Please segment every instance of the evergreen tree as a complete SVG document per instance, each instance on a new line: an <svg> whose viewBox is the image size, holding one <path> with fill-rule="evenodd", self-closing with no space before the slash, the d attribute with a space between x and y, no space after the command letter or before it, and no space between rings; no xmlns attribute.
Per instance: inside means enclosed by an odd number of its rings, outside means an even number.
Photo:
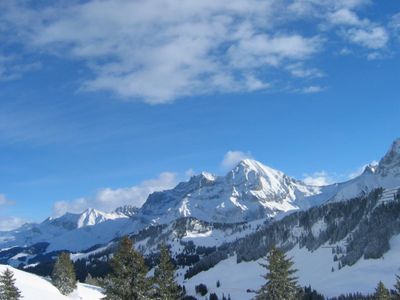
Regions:
<svg viewBox="0 0 400 300"><path fill-rule="evenodd" d="M400 300L400 276L396 275L396 282L394 286L393 297L394 300Z"/></svg>
<svg viewBox="0 0 400 300"><path fill-rule="evenodd" d="M133 248L133 243L126 235L120 242L119 247L113 258L111 260L110 264L112 271L105 279L103 283L107 300L145 300L149 299L150 287L150 281L146 278L147 270L143 256Z"/></svg>
<svg viewBox="0 0 400 300"><path fill-rule="evenodd" d="M58 288L63 295L67 295L73 292L76 287L76 276L73 264L68 253L62 252L58 257L53 269L51 276L53 285Z"/></svg>
<svg viewBox="0 0 400 300"><path fill-rule="evenodd" d="M374 299L379 300L389 300L391 299L389 290L386 288L384 284L380 281L377 286L375 290Z"/></svg>
<svg viewBox="0 0 400 300"><path fill-rule="evenodd" d="M157 299L164 300L176 300L181 298L182 294L178 285L175 280L175 268L171 260L170 254L169 250L165 244L162 244L160 250L160 262L158 266L155 271L155 280L157 287Z"/></svg>
<svg viewBox="0 0 400 300"><path fill-rule="evenodd" d="M17 300L22 298L21 293L15 285L15 280L13 272L7 268L0 276L0 300Z"/></svg>
<svg viewBox="0 0 400 300"><path fill-rule="evenodd" d="M256 300L290 300L295 299L299 290L296 279L298 279L292 275L298 270L293 269L293 263L290 259L286 258L285 254L280 250L274 247L273 247L267 256L267 264L262 264L260 265L268 269L268 273L263 276L267 281L257 293Z"/></svg>

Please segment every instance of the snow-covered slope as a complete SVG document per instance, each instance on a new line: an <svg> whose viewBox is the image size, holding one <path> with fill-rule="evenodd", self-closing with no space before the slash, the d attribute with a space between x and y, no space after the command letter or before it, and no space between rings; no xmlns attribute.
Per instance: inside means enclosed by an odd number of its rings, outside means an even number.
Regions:
<svg viewBox="0 0 400 300"><path fill-rule="evenodd" d="M400 264L398 259L398 255L400 251L400 234L391 239L391 249L380 259L361 259L354 265L350 267L346 266L337 271L337 266L333 261L332 249L329 247L321 247L314 251L309 251L305 248L296 247L287 253L287 256L293 258L294 266L298 271L296 275L299 279L300 286L311 286L326 296L333 297L343 294L358 292L365 294L372 294L378 282L381 281L388 287L393 287L395 282L395 274L400 275ZM227 259L222 261L215 267L205 272L202 272L191 278L185 280L183 276L179 276L179 280L185 285L186 289L189 294L195 295L195 286L201 283L206 284L210 293L215 293L220 297L230 295L232 299L248 300L253 299L255 294L247 291L254 291L259 289L264 282L261 275L265 275L266 270L259 263L265 263L264 258L254 261L237 263L235 255ZM220 287L215 286L218 279L220 282Z"/></svg>
<svg viewBox="0 0 400 300"><path fill-rule="evenodd" d="M5 265L0 265L0 272L2 272L8 268L14 273L14 277L16 280L16 286L21 292L24 300L39 300L43 299L60 300L93 300L102 299L104 296L99 288L85 284L78 283L77 289L70 295L66 296L62 295L50 282L43 278L30 273L25 272Z"/></svg>

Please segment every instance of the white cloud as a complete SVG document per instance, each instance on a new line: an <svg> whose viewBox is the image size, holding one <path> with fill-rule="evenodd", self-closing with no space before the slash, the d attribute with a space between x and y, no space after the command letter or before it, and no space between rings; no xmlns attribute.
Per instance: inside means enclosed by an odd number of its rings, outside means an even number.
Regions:
<svg viewBox="0 0 400 300"><path fill-rule="evenodd" d="M385 48L389 40L389 36L385 28L378 26L373 27L364 29L362 28L352 28L346 31L345 35L350 42L351 42L370 49L380 49Z"/></svg>
<svg viewBox="0 0 400 300"><path fill-rule="evenodd" d="M54 204L53 209L54 215L58 216L63 214L66 212L71 212L78 213L90 207L105 211L111 211L120 206L127 205L132 205L137 207L141 207L149 195L154 192L171 188L175 186L177 182L176 176L174 173L164 172L158 178L146 180L135 186L124 188L113 189L109 188L100 189L94 197L84 197L69 201L59 201Z"/></svg>
<svg viewBox="0 0 400 300"><path fill-rule="evenodd" d="M185 175L188 179L189 178L195 175L197 173L194 171L195 170L191 168L185 171Z"/></svg>
<svg viewBox="0 0 400 300"><path fill-rule="evenodd" d="M249 153L245 153L240 151L228 151L224 156L224 157L221 163L221 167L225 170L229 170L236 166L240 161L247 158L251 158L251 156Z"/></svg>
<svg viewBox="0 0 400 300"><path fill-rule="evenodd" d="M352 11L348 9L344 8L343 8L329 14L328 16L328 20L331 24L336 25L359 25L363 24L363 23L356 14Z"/></svg>
<svg viewBox="0 0 400 300"><path fill-rule="evenodd" d="M336 182L343 182L354 178L362 174L367 166L376 167L379 162L374 160L368 164L364 164L355 170L349 173L343 173L339 174L335 173L329 173L325 171L319 171L312 174L303 174L303 182L310 185L321 186L332 184Z"/></svg>
<svg viewBox="0 0 400 300"><path fill-rule="evenodd" d="M398 13L396 14L391 17L390 26L393 29L397 31L400 31L400 13Z"/></svg>
<svg viewBox="0 0 400 300"><path fill-rule="evenodd" d="M8 199L4 194L0 194L0 206L4 205L8 205L15 204L15 201Z"/></svg>
<svg viewBox="0 0 400 300"><path fill-rule="evenodd" d="M0 81L4 81L17 79L21 77L26 73L41 68L41 63L37 62L33 62L25 63L20 59L16 56L4 55L0 53Z"/></svg>
<svg viewBox="0 0 400 300"><path fill-rule="evenodd" d="M317 86L310 86L303 88L301 91L302 93L309 94L322 92L324 89L323 87Z"/></svg>
<svg viewBox="0 0 400 300"><path fill-rule="evenodd" d="M0 231L6 231L15 229L21 226L25 222L23 219L15 217L0 215ZM11 205L15 204L15 201L8 199L4 194L0 194L0 207L5 206Z"/></svg>
<svg viewBox="0 0 400 300"><path fill-rule="evenodd" d="M316 68L310 68L306 67L301 63L295 63L297 64L292 64L287 66L287 70L289 71L292 76L302 78L318 78L326 76L323 72Z"/></svg>
<svg viewBox="0 0 400 300"><path fill-rule="evenodd" d="M310 175L308 174L304 174L303 182L309 185L320 186L328 185L334 183L334 181L332 177L325 171L318 171L320 172L316 172Z"/></svg>
<svg viewBox="0 0 400 300"><path fill-rule="evenodd" d="M398 39L399 37L400 39L400 13L397 13L391 17L391 19L389 23L389 27L395 37L396 35Z"/></svg>
<svg viewBox="0 0 400 300"><path fill-rule="evenodd" d="M83 82L82 89L92 91L110 91L125 99L139 99L153 104L171 102L177 98L217 91L221 92L254 91L264 89L270 86L264 77L268 68L281 68L288 63L307 60L320 51L322 42L317 36L304 36L300 33L274 30L276 19L280 19L283 7L280 2L272 0L225 0L219 1L209 0L197 1L163 0L134 1L122 0L84 1L82 2L53 2L51 7L42 6L34 10L28 7L13 5L9 5L3 18L29 43L29 48L84 61L94 75Z"/></svg>
<svg viewBox="0 0 400 300"><path fill-rule="evenodd" d="M337 30L344 48L351 43L373 50L384 49L388 43L389 36L385 28L369 19L360 17L361 9L372 1L368 0L284 0L210 0L194 1L172 0L113 0L63 1L59 0L40 5L33 9L27 1L8 1L0 4L0 32L12 37L13 42L19 41L32 53L45 53L76 60L88 67L89 75L81 80L80 91L108 91L125 100L140 100L151 104L168 103L183 97L218 92L251 92L270 88L272 80L286 81L290 84L293 78L274 76L276 72L287 71L295 78L317 78L325 74L317 68L307 67L307 62L324 49L326 42L334 36L326 31ZM392 28L398 28L400 17L392 16ZM305 20L311 25L306 31L300 26L294 26ZM0 62L0 78L2 73Z"/></svg>
<svg viewBox="0 0 400 300"><path fill-rule="evenodd" d="M25 220L15 217L8 217L0 216L0 231L7 231L15 229L19 227L25 223Z"/></svg>

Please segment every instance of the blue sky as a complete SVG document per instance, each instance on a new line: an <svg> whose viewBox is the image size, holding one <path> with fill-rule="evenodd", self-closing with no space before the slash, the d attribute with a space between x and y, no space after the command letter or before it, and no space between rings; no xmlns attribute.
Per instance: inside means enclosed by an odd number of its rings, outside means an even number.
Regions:
<svg viewBox="0 0 400 300"><path fill-rule="evenodd" d="M170 0L146 1L103 0L99 1L43 1L39 4L29 1L1 1L0 10L0 229L9 229L25 221L39 221L50 215L82 210L89 206L109 210L126 203L141 204L150 192L171 187L178 181L203 170L223 174L241 157L251 157L299 179L320 183L346 180L366 164L380 159L395 138L399 137L400 7L396 1L374 1L358 0L322 1L302 0L280 1L271 0L197 1Z"/></svg>

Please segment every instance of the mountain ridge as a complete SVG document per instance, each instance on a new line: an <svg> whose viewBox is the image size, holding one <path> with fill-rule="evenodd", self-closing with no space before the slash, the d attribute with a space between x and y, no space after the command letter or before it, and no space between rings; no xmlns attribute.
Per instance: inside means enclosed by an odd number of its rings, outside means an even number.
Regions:
<svg viewBox="0 0 400 300"><path fill-rule="evenodd" d="M55 244L50 249L62 248L79 250L90 247L90 240L88 233L97 238L92 238L92 244L105 243L121 234L138 231L151 225L165 224L182 217L191 217L208 222L227 223L249 222L261 219L277 219L293 211L308 209L326 202L341 201L363 195L379 187L388 188L393 188L400 185L400 170L398 166L400 162L400 139L396 139L392 145L376 167L367 166L362 174L346 182L323 186L316 186L308 185L281 172L252 159L245 159L241 161L230 171L223 176L219 176L205 172L192 176L189 180L178 183L173 189L151 193L143 206L138 209L131 207L118 208L114 212L108 213L89 208L80 214L73 214L69 213L56 218L50 218L39 224L27 224L14 231L0 233L0 247L10 247L18 245L26 245L43 242L49 242ZM60 236L64 236L75 241L81 239L85 240L84 247L64 242Z"/></svg>

